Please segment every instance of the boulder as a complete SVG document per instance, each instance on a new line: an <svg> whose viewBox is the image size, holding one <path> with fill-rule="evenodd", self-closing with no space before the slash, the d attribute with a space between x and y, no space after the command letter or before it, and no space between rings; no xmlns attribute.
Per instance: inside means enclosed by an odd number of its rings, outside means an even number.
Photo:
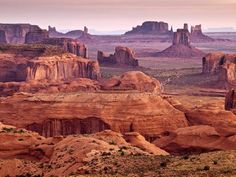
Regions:
<svg viewBox="0 0 236 177"><path fill-rule="evenodd" d="M106 90L136 90L142 92L154 92L158 94L160 94L162 91L162 86L160 82L156 79L147 75L142 72L138 71L131 71L123 74L122 75L117 77L117 76L111 78L107 80L103 83L103 89Z"/></svg>
<svg viewBox="0 0 236 177"><path fill-rule="evenodd" d="M170 31L169 30L168 23L163 22L151 21L147 21L145 22L140 26L135 27L130 31L126 32L125 35L140 34L168 34L172 32Z"/></svg>
<svg viewBox="0 0 236 177"><path fill-rule="evenodd" d="M126 47L123 47L119 46L115 48L115 53L108 56L106 56L103 52L99 51L98 52L97 59L99 63L99 64L104 65L124 66L128 66L137 67L138 65L138 61L135 57L134 59L134 52L130 49Z"/></svg>

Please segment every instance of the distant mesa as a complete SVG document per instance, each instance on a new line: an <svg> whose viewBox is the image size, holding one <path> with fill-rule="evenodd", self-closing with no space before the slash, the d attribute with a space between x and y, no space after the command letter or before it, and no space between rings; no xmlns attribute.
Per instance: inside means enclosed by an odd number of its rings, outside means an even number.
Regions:
<svg viewBox="0 0 236 177"><path fill-rule="evenodd" d="M0 44L7 43L6 38L6 36L5 31L1 30L0 31Z"/></svg>
<svg viewBox="0 0 236 177"><path fill-rule="evenodd" d="M48 29L49 34L50 38L67 38L78 39L82 41L92 40L92 36L88 33L88 29L85 25L84 30L76 30L70 31L66 33L62 33L57 31L56 28L57 27L53 27L49 26Z"/></svg>
<svg viewBox="0 0 236 177"><path fill-rule="evenodd" d="M163 22L151 21L148 21L144 22L140 27L140 25L136 27L135 27L130 31L126 32L125 35L140 34L172 34L173 32L174 31L170 30L169 29L168 23Z"/></svg>
<svg viewBox="0 0 236 177"><path fill-rule="evenodd" d="M139 66L138 61L134 56L134 51L127 47L126 47L119 46L115 48L115 52L114 54L106 55L101 51L98 51L97 59L100 65L113 66L128 66L135 67Z"/></svg>
<svg viewBox="0 0 236 177"><path fill-rule="evenodd" d="M189 33L187 24L184 24L184 29L177 29L177 32L174 33L172 45L166 49L161 52L156 53L155 56L162 57L163 57L183 58L200 57L204 56L204 52L201 51L190 45L191 34Z"/></svg>
<svg viewBox="0 0 236 177"><path fill-rule="evenodd" d="M42 41L44 39L49 37L47 31L42 29L36 25L24 24L0 24L0 41L4 41L6 43L12 44L16 44L33 43Z"/></svg>
<svg viewBox="0 0 236 177"><path fill-rule="evenodd" d="M212 42L216 40L202 33L201 25L194 25L196 26L191 26L191 42L195 43L206 42Z"/></svg>

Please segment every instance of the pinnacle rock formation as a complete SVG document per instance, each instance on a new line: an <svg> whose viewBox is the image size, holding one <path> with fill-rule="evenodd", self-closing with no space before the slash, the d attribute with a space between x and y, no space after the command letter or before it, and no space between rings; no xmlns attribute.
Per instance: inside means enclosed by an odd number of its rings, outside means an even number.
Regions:
<svg viewBox="0 0 236 177"><path fill-rule="evenodd" d="M44 44L53 45L62 47L65 51L76 55L79 56L84 57L82 58L87 58L87 49L85 45L79 41L75 39L65 38L48 38L41 42Z"/></svg>
<svg viewBox="0 0 236 177"><path fill-rule="evenodd" d="M186 23L184 26L184 29L177 29L177 30L174 34L172 45L168 48L162 51L155 54L155 56L162 57L167 57L184 58L197 57L201 57L205 54L203 52L190 45L190 34L187 28L188 28Z"/></svg>
<svg viewBox="0 0 236 177"><path fill-rule="evenodd" d="M202 42L211 42L215 41L214 39L202 33L202 30L201 25L197 25L195 26L191 26L191 42L197 43Z"/></svg>
<svg viewBox="0 0 236 177"><path fill-rule="evenodd" d="M125 47L119 46L115 48L115 53L108 56L106 56L103 52L99 51L98 50L97 59L100 65L123 66L128 66L137 67L138 65L138 61L135 57L134 59L134 52L130 49L127 47Z"/></svg>
<svg viewBox="0 0 236 177"><path fill-rule="evenodd" d="M145 22L140 26L135 27L130 31L126 32L125 35L140 34L171 34L171 31L169 31L168 23L163 22L151 21L147 21Z"/></svg>
<svg viewBox="0 0 236 177"><path fill-rule="evenodd" d="M48 36L47 32L43 30L36 25L24 24L0 24L0 30L5 32L6 40L7 43L12 44L23 44L26 42L31 42L29 43L36 42L44 40L43 39L48 37ZM26 38L27 35L27 40Z"/></svg>

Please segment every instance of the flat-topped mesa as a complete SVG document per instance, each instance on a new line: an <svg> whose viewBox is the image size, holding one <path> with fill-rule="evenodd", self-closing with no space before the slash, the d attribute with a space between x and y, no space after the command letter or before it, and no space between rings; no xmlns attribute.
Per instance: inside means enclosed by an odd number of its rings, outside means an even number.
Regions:
<svg viewBox="0 0 236 177"><path fill-rule="evenodd" d="M0 30L0 44L5 43L7 43L6 38L5 32L6 31Z"/></svg>
<svg viewBox="0 0 236 177"><path fill-rule="evenodd" d="M186 24L184 24L184 29L177 29L176 33L175 31L174 33L172 45L166 49L162 51L155 54L155 56L162 57L168 57L181 58L200 57L204 56L204 52L201 51L190 45L190 34L188 30L188 25Z"/></svg>
<svg viewBox="0 0 236 177"><path fill-rule="evenodd" d="M26 40L26 36L29 32L27 40L29 40L32 42L34 39L37 42L43 39L40 38L47 38L48 36L46 31L44 31L36 25L24 24L0 24L0 30L4 31L6 36L6 42L10 44L24 44Z"/></svg>
<svg viewBox="0 0 236 177"><path fill-rule="evenodd" d="M145 22L140 26L135 27L130 31L126 32L125 35L134 34L167 34L172 32L169 30L168 23L163 22L151 21L147 21Z"/></svg>
<svg viewBox="0 0 236 177"><path fill-rule="evenodd" d="M210 42L215 41L214 39L210 37L205 35L205 34L202 33L202 30L201 25L194 25L196 26L191 26L191 42L196 42L194 43L203 42Z"/></svg>
<svg viewBox="0 0 236 177"><path fill-rule="evenodd" d="M99 51L98 52L97 59L99 63L99 64L103 65L107 65L124 66L130 66L135 67L139 66L138 61L138 60L134 58L134 51L127 47L125 47L119 46L115 48L115 53L108 56L106 56L103 52Z"/></svg>
<svg viewBox="0 0 236 177"><path fill-rule="evenodd" d="M56 45L62 47L65 51L76 55L79 56L84 57L82 58L87 58L87 49L85 45L79 41L75 39L65 38L47 38L49 39L45 39L42 43L52 45Z"/></svg>
<svg viewBox="0 0 236 177"><path fill-rule="evenodd" d="M95 80L99 78L100 74L99 66L97 62L78 57L74 55L70 54L64 54L61 56L44 57L40 57L36 60L30 61L28 63L27 73L27 77L26 80L29 81L35 80L38 81L44 80L53 81L63 81L72 80L76 78L86 78L95 79Z"/></svg>
<svg viewBox="0 0 236 177"><path fill-rule="evenodd" d="M25 37L25 43L27 44L42 43L44 40L49 38L49 35L47 31L45 30L39 29L37 30L28 32Z"/></svg>

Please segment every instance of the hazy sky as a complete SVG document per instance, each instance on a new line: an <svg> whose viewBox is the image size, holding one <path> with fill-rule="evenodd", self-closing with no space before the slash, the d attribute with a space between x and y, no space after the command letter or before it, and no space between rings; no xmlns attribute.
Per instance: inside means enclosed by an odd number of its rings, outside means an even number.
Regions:
<svg viewBox="0 0 236 177"><path fill-rule="evenodd" d="M89 29L104 30L109 30L131 29L131 27L140 24L144 21L148 20L159 21L165 21L174 26L174 28L181 27L183 23L187 22L190 24L202 24L204 28L228 27L232 27L236 28L236 0L0 0L0 23L21 23L26 22L39 25L45 29L49 25L55 26L59 29L80 29L86 25Z"/></svg>

